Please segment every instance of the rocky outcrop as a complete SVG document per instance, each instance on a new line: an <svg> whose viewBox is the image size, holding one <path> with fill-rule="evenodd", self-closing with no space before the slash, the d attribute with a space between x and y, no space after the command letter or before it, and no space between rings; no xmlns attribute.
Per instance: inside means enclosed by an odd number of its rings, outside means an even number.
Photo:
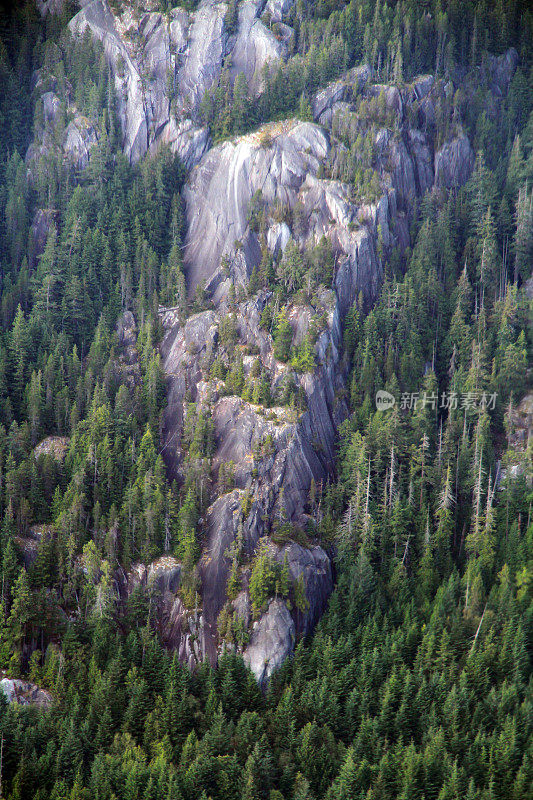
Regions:
<svg viewBox="0 0 533 800"><path fill-rule="evenodd" d="M179 595L182 570L181 564L172 556L166 555L149 564L135 563L127 574L120 572L116 575L117 593L123 602L128 600L135 591L140 591L150 595L150 603L155 603L157 610L156 618L159 635L163 643L171 649L176 650L181 661L192 669L201 661L214 657L213 648L213 639L206 634L203 613L186 609Z"/></svg>
<svg viewBox="0 0 533 800"><path fill-rule="evenodd" d="M81 171L85 169L89 162L92 146L97 143L98 138L94 127L87 118L81 115L76 115L74 119L69 123L65 131L63 145L63 150L69 161L76 170Z"/></svg>
<svg viewBox="0 0 533 800"><path fill-rule="evenodd" d="M50 456L59 462L63 464L70 446L70 437L58 436L49 436L37 444L34 450L34 455L37 460L41 456L46 455Z"/></svg>
<svg viewBox="0 0 533 800"><path fill-rule="evenodd" d="M268 610L253 627L250 642L244 652L244 660L254 674L259 683L264 686L274 672L292 652L295 641L295 625L284 601L277 599L271 601Z"/></svg>
<svg viewBox="0 0 533 800"><path fill-rule="evenodd" d="M239 5L236 32L227 29L227 4L213 0L201 0L195 11L190 13L181 8L174 8L168 16L153 10L143 11L127 4L119 14L106 0L88 0L69 25L72 34L80 36L87 28L102 42L107 59L113 70L123 137L123 151L133 163L149 151L167 143L189 168L199 161L208 146L208 131L199 123L199 106L206 92L217 84L223 67L229 65L232 81L240 74L244 75L253 94L261 89L261 71L265 64L287 56L286 45L269 30L259 18L264 8L264 0L247 0Z"/></svg>
<svg viewBox="0 0 533 800"><path fill-rule="evenodd" d="M280 22L283 18L291 9L294 5L294 0L268 0L265 7L265 11L269 16L271 22Z"/></svg>
<svg viewBox="0 0 533 800"><path fill-rule="evenodd" d="M32 266L35 266L38 258L44 251L48 237L52 228L57 231L57 211L53 209L38 209L35 214L30 230L30 249Z"/></svg>
<svg viewBox="0 0 533 800"><path fill-rule="evenodd" d="M524 478L529 488L533 487L533 452L531 444L533 440L533 394L529 393L523 397L519 404L508 412L507 417L508 445L497 478L498 485L502 486L508 481L513 481L519 478Z"/></svg>
<svg viewBox="0 0 533 800"><path fill-rule="evenodd" d="M304 636L311 632L322 615L333 587L333 578L331 562L326 552L320 546L305 547L295 542L291 542L278 550L275 558L281 563L287 562L290 575L294 583L302 581L305 588L306 607L295 608L293 612L297 636Z"/></svg>
<svg viewBox="0 0 533 800"><path fill-rule="evenodd" d="M43 17L49 14L54 15L62 13L65 6L65 0L37 0L36 4L39 12Z"/></svg>
<svg viewBox="0 0 533 800"><path fill-rule="evenodd" d="M435 182L437 186L449 189L454 189L464 184L470 175L474 162L474 155L469 140L465 135L461 135L446 143L435 155Z"/></svg>
<svg viewBox="0 0 533 800"><path fill-rule="evenodd" d="M53 700L52 695L48 692L34 684L17 679L13 679L6 677L0 680L0 689L3 693L8 703L13 703L24 706L28 705L32 705L45 710L51 707Z"/></svg>
<svg viewBox="0 0 533 800"><path fill-rule="evenodd" d="M75 171L83 171L89 163L92 148L98 142L98 135L96 129L88 118L79 113L75 105L66 97L63 101L52 91L47 91L40 97L41 107L41 122L37 124L35 136L26 153L26 161L33 173L34 165L41 157L53 152L62 153L65 160ZM60 145L57 141L56 129L58 125L62 125L65 120L70 120L66 124Z"/></svg>
<svg viewBox="0 0 533 800"><path fill-rule="evenodd" d="M91 0L71 21L68 26L74 35L81 35L88 29L102 42L107 58L114 66L118 105L124 138L123 149L131 160L137 160L146 153L148 146L148 125L146 101L143 90L139 66L133 60L117 28L115 18L105 0Z"/></svg>
<svg viewBox="0 0 533 800"><path fill-rule="evenodd" d="M224 25L224 19L227 8L225 4L203 0L194 15L189 20L188 40L178 72L178 94L182 114L194 116L205 92L216 83L221 71L226 45L226 35Z"/></svg>
<svg viewBox="0 0 533 800"><path fill-rule="evenodd" d="M231 50L231 71L234 78L239 74L244 75L251 91L255 93L261 89L261 71L264 65L270 62L278 60L286 54L286 48L263 23L258 16L264 5L264 0L246 0L238 6L238 29L234 44Z"/></svg>
<svg viewBox="0 0 533 800"><path fill-rule="evenodd" d="M42 544L50 540L56 536L55 531L52 525L44 523L45 524L34 524L30 526L26 535L14 537L14 541L26 568L29 569L35 562L39 554Z"/></svg>
<svg viewBox="0 0 533 800"><path fill-rule="evenodd" d="M315 95L312 102L312 110L314 119L324 125L331 126L334 108L339 103L351 100L371 79L372 73L369 65L364 65L353 69L340 79L330 84Z"/></svg>
<svg viewBox="0 0 533 800"><path fill-rule="evenodd" d="M499 57L492 54L486 54L481 70L485 74L487 82L492 93L497 96L504 97L509 90L511 81L515 73L519 62L519 57L515 48L511 48Z"/></svg>
<svg viewBox="0 0 533 800"><path fill-rule="evenodd" d="M369 66L355 68L311 98L313 121L288 120L264 125L259 131L210 148L208 131L201 125L200 104L206 92L216 86L224 68L232 81L244 74L252 94L260 93L262 66L288 56L287 43L293 33L281 20L290 20L293 0L243 0L233 18L224 2L201 0L193 13L178 7L167 14L125 3L119 13L104 0L88 0L69 25L75 36L89 29L102 43L114 77L124 151L132 163L167 143L191 171L184 192L187 227L183 259L191 298L201 286L213 306L183 321L179 308L160 311L164 335L161 352L168 381L168 401L163 424L163 453L171 478L184 479L187 453L182 434L191 403L211 418L214 442L208 473L202 477L202 491L208 499L200 522L202 553L198 566L199 589L198 608L185 608L180 592L181 566L172 558L150 565L137 565L119 581L121 595L127 598L136 587L156 596L161 637L190 667L206 657L215 663L220 651L219 618L225 608L249 626L251 615L248 587L249 567L259 540L269 536L276 560L288 564L291 582L305 588L298 605L275 598L239 645L258 680L264 683L294 647L296 637L310 633L323 611L333 584L330 556L312 537L319 510L313 496L333 476L338 428L347 416L345 367L342 358L342 324L346 313L360 293L368 307L377 296L387 255L408 245L414 203L432 188L456 189L468 179L474 162L470 143L455 120L450 120L450 138L435 152L433 132L438 113L451 109L456 85L423 75L404 87L373 84ZM325 238L331 248L333 267L332 283L303 293L286 307L294 348L300 347L312 329L314 367L302 372L275 357L271 330L260 318L273 297L266 288L247 298L249 278L267 250L276 264L292 243L309 253ZM242 360L243 379L252 382L259 371L273 402L251 395L237 397L211 369L216 360L227 370ZM368 140L365 186L345 170L348 148L340 130L343 117L350 129ZM511 53L485 64L485 80L496 107L517 65ZM135 322L124 317L119 326L124 365L136 381ZM72 128L66 139L76 166L82 169L90 155ZM232 603L227 598L228 576L237 550L240 585ZM42 101L45 124L52 127L60 110L52 94ZM229 311L234 313L236 335L230 345L223 337ZM283 547L272 544L290 538Z"/></svg>
<svg viewBox="0 0 533 800"><path fill-rule="evenodd" d="M252 269L261 257L257 238L249 228L247 216L252 195L260 191L265 202L272 205L276 202L294 206L300 188L308 175L316 175L320 164L327 156L329 149L328 137L322 129L309 123L288 122L265 126L261 132L242 137L236 142L227 142L210 150L192 174L184 193L187 210L187 234L185 258L189 288L192 293L201 281L212 289L225 280L221 268L221 256L233 256L233 278L245 285ZM235 252L235 242L239 242L239 253Z"/></svg>
<svg viewBox="0 0 533 800"><path fill-rule="evenodd" d="M210 381L205 369L206 359L216 357L220 326L224 313L208 311L193 316L182 326L174 322L174 311L163 316L163 324L169 329L161 348L169 377L169 400L164 423L164 454L171 473L180 478L181 459L180 436L188 397L207 408L209 404L214 427L216 448L212 463L212 490L216 496L218 472L224 464L234 463L234 489L216 498L204 517L204 552L199 565L202 594L202 617L205 635L203 650L212 661L216 660L218 649L217 619L225 603L230 561L227 550L239 539L245 561L251 558L259 539L268 532L274 519L284 517L306 526L309 490L312 482L319 484L325 479L333 463L336 429L346 414L344 402L334 394L341 384L327 363L330 352L338 352L338 344L334 344L331 330L327 327L320 336L318 358L324 360L324 373L301 375L301 385L308 398L308 408L301 416L282 406L265 410L239 397L220 395L215 382ZM288 549L294 581L302 574L309 593L309 611L295 617L295 630L302 634L310 630L323 609L332 586L331 569L328 557L319 547L308 552L296 546L296 551ZM241 307L238 337L260 353L265 364L271 365L274 384L277 374L287 370L273 359L271 336L259 328L259 316L270 296L264 292ZM295 307L291 313L296 325L304 311ZM332 295L325 293L324 310Z"/></svg>
<svg viewBox="0 0 533 800"><path fill-rule="evenodd" d="M187 221L185 264L190 293L203 284L214 306L182 323L176 310L161 313L165 334L161 350L169 382L169 400L164 419L164 455L171 474L180 480L184 456L180 442L189 400L212 416L215 444L208 489L212 502L202 520L204 548L199 567L202 600L203 650L213 661L219 652L218 617L227 605L226 589L231 563L230 550L238 545L244 564L251 560L259 539L270 536L282 520L306 530L315 510L310 499L311 486L322 486L333 473L338 428L347 415L345 377L341 355L342 319L360 292L369 305L377 295L382 275L382 261L393 247L404 248L409 243L408 226L413 203L438 181L440 186L458 186L468 178L472 166L471 147L459 134L434 157L431 134L412 125L411 105L430 100L438 88L426 77L400 92L394 87L367 87L370 72L365 68L352 71L313 99L314 114L323 124L293 120L265 125L259 131L212 148L193 169L184 192ZM311 249L325 236L336 260L332 287L317 290L312 300L287 305L294 346L302 344L313 320L321 320L314 347L315 370L302 374L275 359L271 333L260 326L261 314L272 297L266 289L237 303L235 343L230 358L220 337L231 287L246 289L251 272L261 258L261 243L279 260L291 239L301 249ZM306 547L294 542L273 549L280 564L287 560L292 584L300 583L306 591L298 606L275 599L252 628L244 656L259 681L265 682L294 646L295 638L310 633L324 609L333 584L330 556L312 539ZM375 170L379 178L380 195L371 203L357 199L351 186L330 176L343 147L333 131L337 113L356 115L361 96L369 102L379 97L394 125L368 129L374 138ZM227 396L224 382L211 376L210 367L215 359L234 360L238 353L247 379L257 360L274 397L286 380L292 380L304 406L298 412L281 405L267 408L238 396ZM231 613L241 619L250 619L245 570L239 600L230 604ZM222 487L218 477L227 464L233 464L233 487ZM261 231L250 215L251 207L261 210Z"/></svg>
<svg viewBox="0 0 533 800"><path fill-rule="evenodd" d="M150 144L150 152L155 152L162 146L168 145L171 149L180 159L185 167L189 169L199 161L209 145L209 133L207 127L198 127L189 118L176 123L175 117L171 117L163 127L157 139Z"/></svg>

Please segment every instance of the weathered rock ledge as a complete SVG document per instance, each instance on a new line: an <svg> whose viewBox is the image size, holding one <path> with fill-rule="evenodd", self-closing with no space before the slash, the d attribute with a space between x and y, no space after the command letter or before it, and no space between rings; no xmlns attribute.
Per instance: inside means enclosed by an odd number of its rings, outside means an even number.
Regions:
<svg viewBox="0 0 533 800"><path fill-rule="evenodd" d="M468 180L474 159L468 139L459 128L436 153L427 127L442 86L426 75L404 90L368 85L369 71L364 68L353 71L317 95L312 106L320 124L293 120L264 126L260 131L220 145L207 152L191 173L185 191L187 226L185 264L191 293L201 283L213 300L213 308L195 315L182 324L174 310L161 313L165 334L161 350L169 384L169 401L164 420L165 456L170 472L179 478L183 455L179 445L188 400L210 411L215 433L212 481L214 500L203 520L204 549L199 569L206 654L213 659L220 648L217 617L227 605L226 589L230 566L229 549L240 541L245 560L251 557L260 538L271 535L274 521L284 519L305 530L315 511L310 500L311 485L321 486L333 475L337 430L347 415L345 369L342 359L342 318L360 293L368 306L378 294L384 261L395 246L401 251L409 242L408 228L414 201L430 189L452 189ZM233 288L245 293L252 270L259 263L264 242L277 260L291 239L302 249L313 247L326 236L335 254L333 289L321 289L310 302L288 305L287 314L293 328L293 343L302 342L312 318L323 320L314 349L315 370L300 375L275 359L271 334L260 326L261 313L272 297L266 289L234 305L238 345L247 377L256 358L269 376L272 394L288 372L305 400L303 412L293 415L285 408L264 408L234 396L225 396L221 382L210 378L209 366L220 352L220 328L230 309L228 298ZM277 558L288 561L292 581L303 575L307 603L304 612L277 597L250 630L248 642L243 644L244 656L259 681L265 682L293 648L296 637L310 633L324 609L333 584L330 558L319 545L304 547L293 542L280 549ZM334 135L340 114L357 115L357 96L384 98L391 125L374 132L375 170L379 175L380 193L372 203L356 199L350 186L330 176L345 147ZM242 574L242 589L228 611L250 623L246 573ZM235 463L234 488L218 495L217 470L229 462ZM267 226L259 233L250 222L249 206L259 198ZM420 127L413 127L411 105L416 107ZM279 208L289 209L284 222L279 222ZM265 440L269 442L268 452L257 457Z"/></svg>

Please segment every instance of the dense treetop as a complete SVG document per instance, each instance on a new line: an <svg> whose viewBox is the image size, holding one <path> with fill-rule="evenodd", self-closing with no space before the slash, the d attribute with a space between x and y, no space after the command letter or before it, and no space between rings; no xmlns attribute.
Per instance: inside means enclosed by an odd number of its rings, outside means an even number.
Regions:
<svg viewBox="0 0 533 800"><path fill-rule="evenodd" d="M246 85L223 72L218 86L204 98L201 111L215 138L237 134L261 122L297 112L305 118L313 90L364 60L383 81L404 82L425 71L458 81L473 69L480 81L489 53L515 47L521 60L497 120L482 112L482 89L470 108L456 102L478 155L472 177L464 190L426 196L412 218L411 248L388 258L380 298L371 311L356 301L345 320L344 345L352 413L341 430L336 477L309 506L319 522L312 534L336 554L337 586L314 637L300 646L262 694L238 655L226 653L215 671L205 665L192 675L159 643L150 596L137 592L120 608L113 590L113 571L171 550L184 565L183 602L194 602L199 518L206 507L201 485L213 451L212 420L191 409L183 439L189 455L183 485L170 484L161 457L161 413L166 401L157 306L174 305L185 315L204 306L205 297L187 305L182 262L184 169L167 150L133 167L122 157L113 81L100 46L88 37L73 43L63 23L75 8L42 22L30 2L2 14L0 28L0 258L0 555L2 571L0 610L0 669L48 688L57 702L48 713L0 702L3 796L11 800L210 800L525 800L533 784L530 645L532 632L533 538L530 442L519 444L517 407L531 386L532 308L526 289L532 262L533 98L533 13L527 0L420 2L299 0L289 14L294 33L290 60L265 72L265 92L252 104ZM272 330L276 358L303 372L314 368L313 335L293 349L284 306L310 279L331 284L333 255L324 240L306 254L291 246L276 265L266 257L252 276L249 293L268 285L277 297L261 321ZM60 147L49 146L28 170L23 157L42 121L39 94L53 79L98 130L98 142L83 175L68 168ZM215 361L211 371L233 392L267 407L275 402L260 364L248 386L237 358L230 369ZM271 594L288 595L286 570L260 551L253 566L252 597L258 609ZM373 191L364 152L335 175L363 194ZM136 362L129 365L116 326L124 310L134 313ZM24 565L24 544L33 524L52 525L57 535L43 536L33 565ZM47 435L69 436L66 459L34 455L34 446ZM373 397L379 388L392 392L398 401L391 411L376 411ZM46 210L44 247L38 256L35 213ZM60 142L68 119L65 104L49 140ZM230 315L220 335L231 354L235 332ZM280 401L298 409L301 399L289 386ZM261 225L261 198L255 198L250 223ZM418 393L416 408L402 407L401 398ZM35 69L44 83L35 89Z"/></svg>

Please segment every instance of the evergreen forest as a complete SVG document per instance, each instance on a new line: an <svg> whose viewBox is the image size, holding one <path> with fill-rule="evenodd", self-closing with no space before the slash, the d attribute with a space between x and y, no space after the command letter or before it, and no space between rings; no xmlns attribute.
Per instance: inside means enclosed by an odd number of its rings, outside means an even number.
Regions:
<svg viewBox="0 0 533 800"><path fill-rule="evenodd" d="M114 587L116 572L171 552L182 563L182 598L187 607L195 605L202 518L209 502L203 487L213 453L213 421L191 405L182 439L187 455L182 482L170 477L163 459L162 417L167 401L159 307L173 306L183 319L210 306L202 287L189 298L183 262L186 168L167 146L133 164L123 155L114 81L101 44L88 34L74 40L65 25L78 8L68 2L60 15L41 18L32 0L0 10L0 665L1 675L38 685L54 698L49 710L9 702L0 691L0 800L527 800L533 798L532 653L533 615L533 438L522 420L532 418L533 287L533 10L528 0L298 0L288 14L294 35L290 60L264 69L264 90L258 99L226 70L201 102L202 119L216 143L289 116L310 119L312 93L363 62L398 86L422 73L464 75L513 46L520 60L497 120L482 112L483 96L460 112L476 155L471 177L459 190L429 193L417 203L410 227L410 246L383 259L384 280L374 306L356 299L343 324L349 415L340 428L335 474L309 506L317 526L307 533L284 526L278 537L309 536L333 555L336 583L321 621L261 689L236 649L226 648L215 667L205 662L192 671L161 640L153 597L140 591L120 602ZM275 357L301 374L313 369L316 331L295 348L284 306L299 293L333 283L334 258L325 240L305 254L290 244L278 264L265 256L249 281L248 297L267 287L274 295L260 323L273 334ZM24 156L43 122L37 97L53 80L55 93L67 92L98 134L86 170L72 169L59 146L68 120L60 114L49 140L29 166ZM292 386L275 398L260 365L247 383L238 357L229 369L215 360L210 372L233 394L266 408L281 405L301 414L305 401ZM259 549L251 568L250 592L255 612L273 595L291 597L298 608L305 608L304 586L288 586L286 571ZM372 172L347 162L325 168L363 195L373 193ZM377 410L374 397L383 389L398 399L390 410ZM236 333L229 314L220 341L233 352ZM261 227L261 201L250 206L249 223ZM436 139L444 142L448 117L436 120ZM238 0L229 0L226 24L238 15ZM132 333L126 329L124 311L136 322ZM164 14L175 3L158 0ZM138 354L129 360L124 341Z"/></svg>

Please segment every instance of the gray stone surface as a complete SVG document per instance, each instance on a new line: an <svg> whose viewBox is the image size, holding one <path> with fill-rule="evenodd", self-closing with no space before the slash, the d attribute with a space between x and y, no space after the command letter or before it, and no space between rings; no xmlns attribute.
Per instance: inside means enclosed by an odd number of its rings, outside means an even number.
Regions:
<svg viewBox="0 0 533 800"><path fill-rule="evenodd" d="M446 143L435 155L435 185L449 189L457 188L465 183L470 176L474 163L474 155L469 141L466 135L456 136L452 141Z"/></svg>
<svg viewBox="0 0 533 800"><path fill-rule="evenodd" d="M349 71L342 78L331 83L323 89L316 93L312 101L312 110L314 119L324 125L331 125L334 107L340 102L346 100L351 99L353 95L361 91L371 78L371 68L367 65L363 65Z"/></svg>
<svg viewBox="0 0 533 800"><path fill-rule="evenodd" d="M244 561L250 561L260 538L271 534L273 522L284 519L304 529L310 522L309 492L312 481L319 487L333 473L338 428L347 415L345 366L342 359L342 318L361 291L367 306L376 298L383 275L382 251L407 247L414 202L435 186L453 190L468 180L474 160L470 142L454 122L451 137L435 154L431 130L440 104L458 88L426 74L404 88L372 84L369 66L355 68L310 98L314 122L287 121L263 126L260 130L213 147L198 114L204 93L216 85L224 65L232 78L244 73L253 94L260 92L263 64L288 57L286 45L292 31L280 21L289 13L294 0L245 0L239 5L236 31L227 30L227 3L202 0L193 13L174 8L168 17L149 4L140 12L128 5L117 15L105 0L88 0L69 25L76 35L88 28L101 41L114 74L124 151L132 162L168 144L191 171L184 192L187 225L184 260L189 293L204 283L214 307L183 321L175 308L160 313L165 335L160 349L169 387L163 427L163 453L171 478L183 479L182 429L190 400L211 413L215 436L215 451L207 487L209 506L201 521L203 551L198 567L201 594L198 609L185 609L178 593L182 566L169 555L149 565L139 564L119 580L121 595L128 596L135 587L156 591L160 636L191 668L205 657L215 663L219 652L217 617L225 604L230 561L227 549L240 542ZM224 385L210 377L209 366L220 345L219 328L228 311L228 295L231 285L246 287L253 268L261 260L261 239L248 223L250 200L260 191L265 217L265 241L273 256L279 259L291 238L300 248L313 247L324 235L332 245L335 267L332 287L321 290L311 305L304 300L287 308L295 345L302 342L314 316L324 320L315 347L315 370L300 375L274 358L271 333L260 328L261 314L270 297L268 290L237 302L237 327L246 375L257 358L270 376L272 393L289 377L305 400L305 410L298 414L285 407L266 409L224 393ZM263 686L293 648L296 637L309 633L324 610L333 582L330 557L321 547L290 542L282 548L272 546L278 560L287 557L293 581L303 576L308 604L305 609L290 608L277 598L253 627L245 658ZM339 114L357 117L358 97L377 98L382 92L390 120L375 134L375 167L381 187L370 203L354 195L353 187L331 178L344 146L334 137L333 121ZM488 59L464 89L467 97L482 79L489 89L488 111L495 114L516 70L517 54L510 50L505 56ZM67 106L70 120L63 149L79 170L88 164L93 134L82 128L77 110ZM50 135L62 102L51 90L43 95L44 129L31 146L28 161L50 148ZM118 326L123 350L135 351L135 322L124 318ZM231 607L243 619L250 619L250 604L244 572L242 589ZM235 486L228 492L220 486L219 469L230 460L235 463ZM276 37L267 25L275 22Z"/></svg>
<svg viewBox="0 0 533 800"><path fill-rule="evenodd" d="M194 170L184 192L187 208L187 233L185 257L189 288L192 293L200 281L209 282L217 273L222 255L232 255L236 241L242 240L246 267L239 277L245 282L260 254L255 237L250 233L247 221L248 208L253 194L260 189L266 202L273 203L277 201L292 205L308 173L316 174L321 160L325 158L329 150L328 138L319 127L310 123L290 123L267 125L258 133L242 137L235 142L227 142L210 150Z"/></svg>
<svg viewBox="0 0 533 800"><path fill-rule="evenodd" d="M39 12L44 18L47 14L54 15L62 13L65 6L65 0L36 0L37 8Z"/></svg>
<svg viewBox="0 0 533 800"><path fill-rule="evenodd" d="M224 28L224 18L227 7L224 3L217 3L212 0L202 0L194 13L188 35L188 44L181 65L178 70L179 111L180 115L194 115L206 90L210 88L217 82L222 66L222 62L226 44L226 36Z"/></svg>
<svg viewBox="0 0 533 800"><path fill-rule="evenodd" d="M9 703L15 703L19 705L34 705L45 710L49 708L53 702L53 698L51 694L43 689L34 684L17 679L13 679L6 677L0 681L0 688Z"/></svg>
<svg viewBox="0 0 533 800"><path fill-rule="evenodd" d="M333 578L331 562L326 552L319 546L308 548L302 546L292 541L276 552L276 559L283 564L286 559L292 581L303 580L308 607L304 609L295 608L293 612L297 636L304 636L311 632L325 609L328 599L333 587Z"/></svg>
<svg viewBox="0 0 533 800"><path fill-rule="evenodd" d="M244 74L251 91L255 93L261 89L261 70L265 64L278 60L286 54L286 50L283 45L263 23L258 17L264 5L264 0L245 0L239 6L238 31L231 52L231 71L234 78L240 73Z"/></svg>
<svg viewBox="0 0 533 800"><path fill-rule="evenodd" d="M282 20L283 16L287 14L294 5L295 0L268 0L265 7L265 11L269 14L272 22L278 22Z"/></svg>
<svg viewBox="0 0 533 800"><path fill-rule="evenodd" d="M67 157L76 170L81 171L88 165L92 147L97 141L97 135L94 127L87 118L77 114L74 120L69 123L65 131L63 145L63 149Z"/></svg>
<svg viewBox="0 0 533 800"><path fill-rule="evenodd" d="M225 26L226 4L212 0L202 0L195 11L190 14L182 9L173 9L169 18L156 11L138 12L128 5L118 16L105 0L89 0L70 22L70 30L77 36L88 28L103 43L106 56L113 69L125 153L132 162L139 160L148 150L154 151L160 144L168 144L190 169L201 157L208 144L207 131L198 122L198 110L205 92L217 84L225 60L231 64L231 75L233 79L240 73L244 74L253 93L259 90L262 65L285 56L285 48L259 19L264 0L248 0L240 6L237 33L229 38ZM176 101L175 114L171 108L168 91L169 79L172 83Z"/></svg>
<svg viewBox="0 0 533 800"><path fill-rule="evenodd" d="M271 600L268 610L253 627L250 641L243 654L245 662L250 668L260 685L265 686L273 673L293 651L295 640L295 625L286 605L281 599Z"/></svg>
<svg viewBox="0 0 533 800"><path fill-rule="evenodd" d="M378 253L378 236L386 249L409 244L408 222L414 201L434 185L432 142L423 130L409 127L404 121L405 107L433 92L431 81L424 80L404 99L394 87L368 88L369 98L382 92L400 122L399 131L384 129L376 136L377 165L382 177L382 195L372 203L356 204L347 185L321 175L339 145L327 130L316 124L292 120L265 126L259 131L210 149L192 171L184 192L187 216L185 264L190 292L202 281L212 296L214 309L195 315L183 325L172 310L161 315L166 334L162 346L163 361L169 380L169 402L164 421L165 458L172 474L180 475L182 456L179 445L187 397L210 408L215 434L215 452L212 463L212 503L203 521L205 547L199 567L202 592L204 651L213 661L218 654L216 620L226 601L226 587L230 566L228 550L239 537L245 558L251 557L259 539L269 534L273 522L283 517L305 529L309 520L309 492L312 481L322 485L333 471L338 427L346 417L344 368L341 360L342 318L360 291L370 304L379 290L383 268ZM315 345L316 368L312 373L292 375L306 399L306 412L294 416L285 408L264 410L240 398L221 395L216 381L211 380L206 368L219 345L218 328L227 311L227 293L232 281L245 285L260 256L259 239L247 222L251 198L259 189L266 220L266 243L278 258L291 237L300 246L312 246L324 235L330 240L336 261L333 289L322 290L317 307L293 304L288 310L295 345L303 341L313 315L325 314L326 324ZM308 607L290 611L278 600L254 627L246 658L263 684L293 646L294 637L309 634L323 612L333 584L331 561L324 549L290 543L275 556L288 559L292 579L304 578ZM273 393L291 370L274 359L271 336L258 325L268 294L265 290L237 305L237 325L240 344L258 354L243 358L246 374L257 356L271 375ZM317 116L324 121L340 101L350 111L356 92L365 91L369 73L364 69L333 85L313 101ZM455 174L459 183L467 178L471 164L467 147L440 154L440 169ZM230 461L235 464L235 489L217 497L217 477L220 466ZM273 210L281 204L299 209L299 228L279 220ZM268 436L271 448L264 455L260 448Z"/></svg>
<svg viewBox="0 0 533 800"><path fill-rule="evenodd" d="M57 213L55 209L38 209L35 214L30 230L31 240L31 247L32 263L35 264L37 260L44 250L51 230L53 227L57 229L56 221Z"/></svg>

